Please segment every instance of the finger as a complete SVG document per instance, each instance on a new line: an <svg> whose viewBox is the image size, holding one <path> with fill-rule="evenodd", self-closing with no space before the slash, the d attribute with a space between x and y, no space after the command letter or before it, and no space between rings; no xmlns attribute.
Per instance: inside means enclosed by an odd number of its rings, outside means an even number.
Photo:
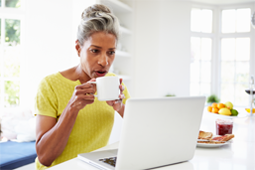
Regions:
<svg viewBox="0 0 255 170"><path fill-rule="evenodd" d="M122 85L120 85L119 88L122 94L123 90L124 92L125 87Z"/></svg>
<svg viewBox="0 0 255 170"><path fill-rule="evenodd" d="M95 91L97 90L96 85L97 84L93 84L90 82L96 82L96 80L97 79L93 78L89 81L87 82L91 84L92 84L93 87Z"/></svg>
<svg viewBox="0 0 255 170"><path fill-rule="evenodd" d="M115 102L114 100L114 105L120 104L122 101L120 100L116 100Z"/></svg>
<svg viewBox="0 0 255 170"><path fill-rule="evenodd" d="M93 94L95 93L95 90L93 88L90 88L86 89L77 89L74 91L74 95L87 94L89 93L90 95L90 93Z"/></svg>
<svg viewBox="0 0 255 170"><path fill-rule="evenodd" d="M96 82L96 80L97 79L93 78L92 79L87 82Z"/></svg>
<svg viewBox="0 0 255 170"><path fill-rule="evenodd" d="M87 103L90 102L88 103L93 102L95 101L94 98L87 98L85 99L84 97L83 102Z"/></svg>
<svg viewBox="0 0 255 170"><path fill-rule="evenodd" d="M94 95L84 95L83 100L86 101L94 101L95 99Z"/></svg>
<svg viewBox="0 0 255 170"><path fill-rule="evenodd" d="M75 91L75 95L86 94L94 94L95 92L94 88L90 88L86 89L79 89Z"/></svg>
<svg viewBox="0 0 255 170"><path fill-rule="evenodd" d="M122 84L123 80L122 78L118 79L120 80L120 84Z"/></svg>
<svg viewBox="0 0 255 170"><path fill-rule="evenodd" d="M76 99L77 97L77 100L83 100L81 101L86 100L94 100L95 96L91 94L79 94L81 95L77 95Z"/></svg>
<svg viewBox="0 0 255 170"><path fill-rule="evenodd" d="M120 100L122 100L126 97L125 96L124 94L120 94L119 97Z"/></svg>
<svg viewBox="0 0 255 170"><path fill-rule="evenodd" d="M82 109L85 105L90 104L91 104L95 101L91 100L83 100L79 102L78 101L77 106L81 105L79 106L83 106Z"/></svg>
<svg viewBox="0 0 255 170"><path fill-rule="evenodd" d="M85 89L94 87L93 86L93 84L89 83L83 83L85 84L77 85L75 88L76 90L81 89Z"/></svg>
<svg viewBox="0 0 255 170"><path fill-rule="evenodd" d="M87 82L77 86L80 88L85 88L97 86L91 82L96 82L96 80L97 79L93 78Z"/></svg>
<svg viewBox="0 0 255 170"><path fill-rule="evenodd" d="M87 100L85 101L84 99L83 101L77 102L75 105L75 107L77 107L81 109L84 108L87 104L91 104L95 101L91 100Z"/></svg>

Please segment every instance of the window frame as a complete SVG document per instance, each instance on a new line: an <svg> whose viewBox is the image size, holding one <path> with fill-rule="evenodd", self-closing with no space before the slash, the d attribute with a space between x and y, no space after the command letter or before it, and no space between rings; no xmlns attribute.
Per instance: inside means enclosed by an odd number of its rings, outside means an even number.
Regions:
<svg viewBox="0 0 255 170"><path fill-rule="evenodd" d="M190 39L191 37L206 38L211 38L212 40L212 45L211 50L212 48L211 61L211 93L214 93L215 89L214 88L215 73L213 72L214 68L212 68L216 65L214 63L215 57L215 45L216 35L217 35L215 31L215 17L216 19L215 12L216 14L215 10L217 10L215 5L196 4L195 4L192 4L191 9L192 11L192 8L204 9L208 9L212 10L213 13L212 18L212 31L211 33L197 32L192 32L190 28ZM198 83L201 84L201 82Z"/></svg>
<svg viewBox="0 0 255 170"><path fill-rule="evenodd" d="M222 20L222 12L223 10L232 9L250 8L252 13L255 9L255 3L248 3L244 4L240 4L228 5L220 6L219 9L219 22L218 20L219 28L219 35L218 40L217 38L219 52L218 59L219 68L217 68L221 73L221 40L224 38L250 38L250 52L249 71L249 77L250 79L251 75L255 75L255 71L254 67L255 65L252 66L252 63L255 63L255 52L253 47L255 47L255 29L251 28L250 32L244 32L226 33L222 33L222 24L221 26ZM219 74L217 88L218 88L217 91L218 96L222 95L221 94L221 75ZM240 83L234 82L235 83L231 83L235 86ZM247 84L247 88L249 87L248 84ZM249 83L249 80L246 82Z"/></svg>
<svg viewBox="0 0 255 170"><path fill-rule="evenodd" d="M240 33L241 32L231 33L222 33L222 24L221 26L222 20L222 10L231 9L250 8L252 13L255 11L255 2L250 2L252 3L237 4L227 5L208 5L195 3L191 5L191 11L193 7L194 8L205 9L210 9L214 12L213 13L212 33L192 32L190 28L190 37L197 37L201 38L206 37L212 38L212 47L211 80L211 94L215 94L220 97L221 95L221 39L224 38L231 38L246 37L250 38L250 58L249 65L250 63L249 78L251 75L255 76L255 64L251 64L255 62L255 47L255 33L255 29L251 28L250 32L246 32ZM234 85L238 84L235 81ZM249 81L248 79L247 82Z"/></svg>
<svg viewBox="0 0 255 170"><path fill-rule="evenodd" d="M25 6L26 0L21 0L23 5L19 8L13 8L5 7L5 0L1 0L0 14L1 24L1 34L0 55L1 73L2 73L0 77L0 88L1 92L0 99L0 110L4 109L4 99L5 89L4 82L7 81L19 81L20 87L20 91L19 95L20 99L20 105L21 103L21 87L22 75L23 63L25 62L24 57L24 37L25 31L24 33L25 27ZM5 44L5 20L7 19L20 20L20 42L19 47L21 51L20 58L20 76L18 77L4 77L4 49L6 48L4 44Z"/></svg>

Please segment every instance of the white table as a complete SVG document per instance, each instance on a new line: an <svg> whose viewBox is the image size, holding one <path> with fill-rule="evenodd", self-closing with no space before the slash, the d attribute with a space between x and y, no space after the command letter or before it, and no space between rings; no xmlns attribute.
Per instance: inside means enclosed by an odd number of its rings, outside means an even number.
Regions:
<svg viewBox="0 0 255 170"><path fill-rule="evenodd" d="M231 144L215 148L201 148L197 147L195 153L194 157L189 161L183 163L162 167L156 169L163 170L255 170L255 115L252 116L235 118L231 120L234 122L233 127L233 133L235 136ZM50 168L48 170L67 170L71 169L78 170L99 170L76 158L70 160ZM201 127L201 130L215 133L215 120L222 117L209 113L205 109L203 116ZM118 143L114 143L98 150L113 149L118 148Z"/></svg>

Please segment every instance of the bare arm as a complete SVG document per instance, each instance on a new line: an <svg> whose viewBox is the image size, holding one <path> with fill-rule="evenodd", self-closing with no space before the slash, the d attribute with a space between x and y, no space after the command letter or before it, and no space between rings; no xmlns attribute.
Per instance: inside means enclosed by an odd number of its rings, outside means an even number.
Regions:
<svg viewBox="0 0 255 170"><path fill-rule="evenodd" d="M71 112L72 111L67 112L67 111L63 113L62 114L58 122L55 118L47 116L38 115L37 117L36 136L37 140L36 141L36 147L38 158L41 164L42 164L46 166L50 166L55 159L61 154L65 147L74 124L77 116L77 113Z"/></svg>
<svg viewBox="0 0 255 170"><path fill-rule="evenodd" d="M47 116L37 115L36 134L36 149L39 162L45 166L50 166L55 159L62 153L66 145L71 132L78 114L79 110L83 108L88 104L94 103L94 95L86 95L95 92L93 85L89 83L85 83L76 87L72 97L69 102L65 109L58 120L55 118Z"/></svg>

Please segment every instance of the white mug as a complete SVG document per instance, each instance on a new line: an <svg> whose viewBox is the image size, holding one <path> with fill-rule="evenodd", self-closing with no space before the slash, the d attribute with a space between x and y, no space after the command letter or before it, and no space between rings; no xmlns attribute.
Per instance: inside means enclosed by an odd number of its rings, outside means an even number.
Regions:
<svg viewBox="0 0 255 170"><path fill-rule="evenodd" d="M119 88L120 82L118 77L114 76L109 76L111 77L102 77L96 78L96 82L91 82L92 84L96 84L97 90L97 95L93 95L98 98L99 101L107 101L119 99L120 90Z"/></svg>

